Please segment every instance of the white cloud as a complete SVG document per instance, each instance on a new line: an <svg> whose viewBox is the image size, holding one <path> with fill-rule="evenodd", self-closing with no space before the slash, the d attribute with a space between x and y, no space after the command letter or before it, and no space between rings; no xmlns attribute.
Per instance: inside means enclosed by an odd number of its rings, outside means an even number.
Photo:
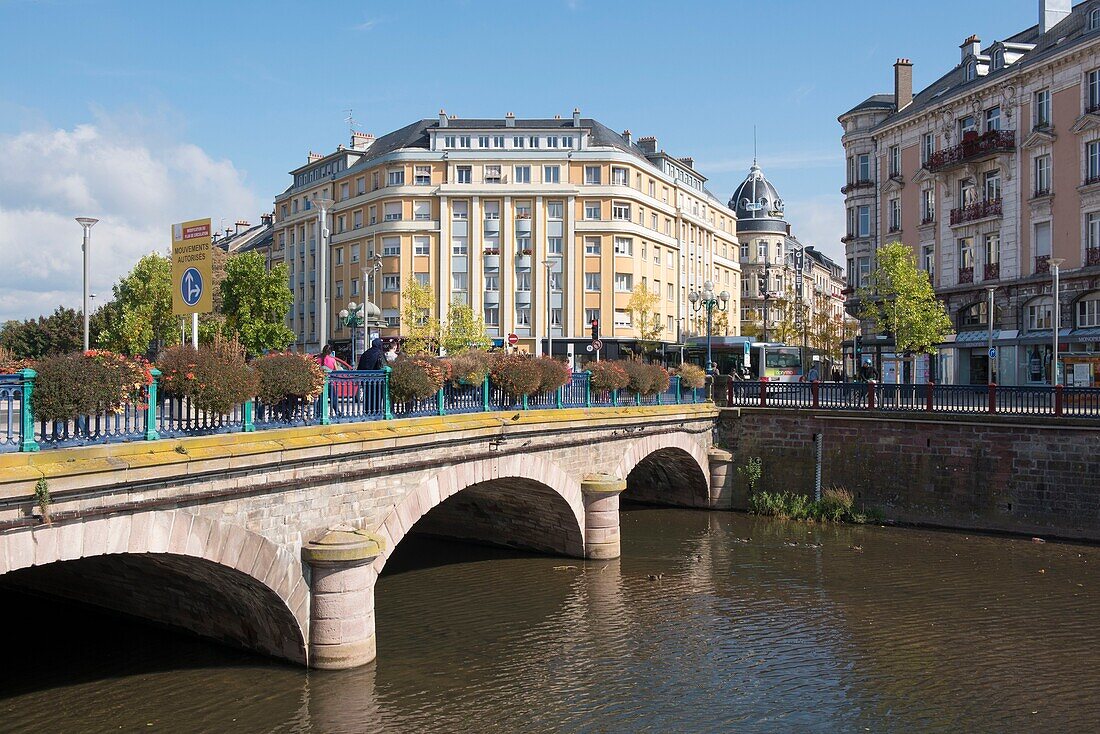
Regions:
<svg viewBox="0 0 1100 734"><path fill-rule="evenodd" d="M352 26L352 30L363 32L372 30L379 22L377 19L369 19L361 23Z"/></svg>
<svg viewBox="0 0 1100 734"><path fill-rule="evenodd" d="M73 219L78 216L94 216L101 220L92 230L91 289L105 302L112 284L147 252L167 250L171 223L210 215L216 223L243 218L252 220L269 207L245 183L243 174L228 160L216 160L196 145L180 142L165 144L105 118L70 129L32 130L0 137L0 260L0 320L29 317L51 312L59 304L80 308L82 284L81 228Z"/></svg>
<svg viewBox="0 0 1100 734"><path fill-rule="evenodd" d="M805 199L787 199L785 210L788 219L792 226L792 233L807 245L811 245L831 258L844 268L846 264L844 245L840 241L845 229L845 216L843 195L822 195Z"/></svg>

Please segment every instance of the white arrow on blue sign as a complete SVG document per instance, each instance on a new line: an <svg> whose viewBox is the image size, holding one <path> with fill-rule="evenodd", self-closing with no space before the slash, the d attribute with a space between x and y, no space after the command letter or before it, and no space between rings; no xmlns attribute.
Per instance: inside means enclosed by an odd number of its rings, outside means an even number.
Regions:
<svg viewBox="0 0 1100 734"><path fill-rule="evenodd" d="M997 355L997 349L994 345L994 347L990 347L988 351L988 355L990 359L996 359Z"/></svg>

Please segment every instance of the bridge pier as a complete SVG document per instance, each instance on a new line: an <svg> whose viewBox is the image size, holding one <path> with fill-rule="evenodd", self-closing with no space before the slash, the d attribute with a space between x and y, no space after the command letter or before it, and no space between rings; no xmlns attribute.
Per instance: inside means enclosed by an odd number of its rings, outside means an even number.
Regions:
<svg viewBox="0 0 1100 734"><path fill-rule="evenodd" d="M620 554L619 496L626 488L626 481L606 474L594 474L586 476L581 483L582 494L585 511L585 558L599 560L619 558Z"/></svg>
<svg viewBox="0 0 1100 734"><path fill-rule="evenodd" d="M384 548L382 539L366 531L344 525L334 527L302 548L302 558L311 568L308 664L317 669L343 669L356 667L372 661L376 656L374 601L374 586L377 574L371 564Z"/></svg>
<svg viewBox="0 0 1100 734"><path fill-rule="evenodd" d="M714 446L707 450L710 475L709 479L710 505L711 509L733 509L732 462L732 454L728 451Z"/></svg>

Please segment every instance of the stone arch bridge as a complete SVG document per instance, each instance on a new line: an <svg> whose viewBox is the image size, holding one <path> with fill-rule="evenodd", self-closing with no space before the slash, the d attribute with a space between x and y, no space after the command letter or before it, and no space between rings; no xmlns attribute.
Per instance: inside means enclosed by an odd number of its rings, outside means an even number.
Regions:
<svg viewBox="0 0 1100 734"><path fill-rule="evenodd" d="M0 456L0 585L68 598L189 630L201 635L313 667L347 669L375 658L374 584L391 554L408 533L415 531L584 558L611 558L619 556L619 494L654 503L700 508L729 505L728 455L711 447L717 410L710 404L472 414L371 423L318 426ZM36 486L49 490L49 503L35 502Z"/></svg>

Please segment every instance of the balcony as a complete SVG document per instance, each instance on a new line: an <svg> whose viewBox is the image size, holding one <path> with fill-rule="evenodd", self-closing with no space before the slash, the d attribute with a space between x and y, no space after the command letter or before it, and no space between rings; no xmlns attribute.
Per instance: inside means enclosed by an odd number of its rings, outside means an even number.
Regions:
<svg viewBox="0 0 1100 734"><path fill-rule="evenodd" d="M484 230L487 235L492 235L499 234L500 230L500 219L484 219Z"/></svg>
<svg viewBox="0 0 1100 734"><path fill-rule="evenodd" d="M921 220L921 226L932 224L935 222L935 218L934 214L928 214L923 216Z"/></svg>
<svg viewBox="0 0 1100 734"><path fill-rule="evenodd" d="M984 266L983 281L998 280L1000 277L1000 272L999 263L989 263Z"/></svg>
<svg viewBox="0 0 1100 734"><path fill-rule="evenodd" d="M500 258L499 251L494 249L485 249L483 253L483 265L486 270L498 270L500 266Z"/></svg>
<svg viewBox="0 0 1100 734"><path fill-rule="evenodd" d="M1086 255L1085 262L1086 266L1100 266L1100 247L1088 247L1086 250Z"/></svg>
<svg viewBox="0 0 1100 734"><path fill-rule="evenodd" d="M841 189L841 194L847 194L853 191L864 188L874 188L874 182L869 179L861 179L843 186Z"/></svg>
<svg viewBox="0 0 1100 734"><path fill-rule="evenodd" d="M515 296L515 302L517 306L531 305L532 295L531 291L516 291Z"/></svg>
<svg viewBox="0 0 1100 734"><path fill-rule="evenodd" d="M1049 187L1039 188L1035 190L1032 198L1037 199L1049 196L1051 195L1051 191Z"/></svg>
<svg viewBox="0 0 1100 734"><path fill-rule="evenodd" d="M515 261L515 268L518 270L530 270L532 266L531 254L528 251L525 255L521 252L516 254Z"/></svg>
<svg viewBox="0 0 1100 734"><path fill-rule="evenodd" d="M499 304L500 300L500 291L484 291L484 304L490 306Z"/></svg>
<svg viewBox="0 0 1100 734"><path fill-rule="evenodd" d="M958 273L958 283L963 284L974 283L974 270L973 265L969 267L960 267Z"/></svg>
<svg viewBox="0 0 1100 734"><path fill-rule="evenodd" d="M1012 152L1015 148L1015 130L994 130L979 135L975 132L966 133L959 144L934 153L930 156L925 166L930 172L940 172L965 163L1000 153Z"/></svg>
<svg viewBox="0 0 1100 734"><path fill-rule="evenodd" d="M528 217L517 216L515 227L517 233L521 233L530 234L532 230L532 222L528 214Z"/></svg>
<svg viewBox="0 0 1100 734"><path fill-rule="evenodd" d="M1035 257L1035 267L1034 272L1037 274L1044 274L1050 272L1050 255L1040 255Z"/></svg>
<svg viewBox="0 0 1100 734"><path fill-rule="evenodd" d="M980 201L964 207L952 209L950 215L950 224L953 226L976 220L1002 215L1002 198Z"/></svg>

